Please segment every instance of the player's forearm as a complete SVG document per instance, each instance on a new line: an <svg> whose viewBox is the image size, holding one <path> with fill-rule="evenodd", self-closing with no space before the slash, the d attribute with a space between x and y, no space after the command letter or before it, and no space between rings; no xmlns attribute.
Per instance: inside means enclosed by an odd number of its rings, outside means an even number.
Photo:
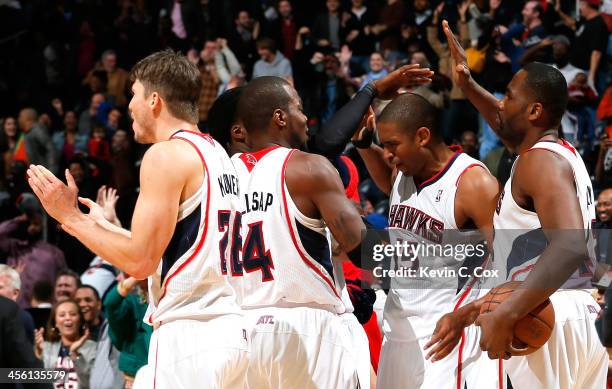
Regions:
<svg viewBox="0 0 612 389"><path fill-rule="evenodd" d="M496 97L481 86L471 77L470 80L462 89L464 93L469 100L476 108L485 119L489 125L496 133L499 137L499 131L500 125L498 115L498 106L499 102Z"/></svg>
<svg viewBox="0 0 612 389"><path fill-rule="evenodd" d="M370 176L378 188L387 195L391 192L392 185L391 180L392 168L384 161L383 150L378 146L373 144L367 149L356 148L359 154L363 160Z"/></svg>
<svg viewBox="0 0 612 389"><path fill-rule="evenodd" d="M466 327L474 323L480 312L480 310L484 300L484 297L483 297L468 304L456 310L455 313L462 320L464 327Z"/></svg>
<svg viewBox="0 0 612 389"><path fill-rule="evenodd" d="M119 228L109 223L102 226L83 214L78 214L67 219L63 224L65 230L76 238L89 249L97 255L108 261L123 271L138 278L146 278L155 267L152 259L147 258L148 254L146 252L144 245L139 245L130 237L130 232Z"/></svg>
<svg viewBox="0 0 612 389"><path fill-rule="evenodd" d="M316 137L315 141L317 149L316 152L330 159L334 159L340 154L357 130L360 123L363 117L375 96L375 90L373 86L367 85L352 99L333 115L331 119L323 125Z"/></svg>
<svg viewBox="0 0 612 389"><path fill-rule="evenodd" d="M561 232L555 242L553 239L540 257L520 288L516 289L508 299L498 307L503 308L510 317L517 320L525 316L542 303L565 283L569 278L579 267L588 255L584 241L584 236L580 237L583 231L578 230L574 231L566 230ZM565 241L560 242L561 238Z"/></svg>
<svg viewBox="0 0 612 389"><path fill-rule="evenodd" d="M101 221L97 221L97 224L109 231L118 233L119 234L128 238L131 238L131 231L125 229L121 227L120 221L116 218L115 219L117 220L107 220L105 219Z"/></svg>

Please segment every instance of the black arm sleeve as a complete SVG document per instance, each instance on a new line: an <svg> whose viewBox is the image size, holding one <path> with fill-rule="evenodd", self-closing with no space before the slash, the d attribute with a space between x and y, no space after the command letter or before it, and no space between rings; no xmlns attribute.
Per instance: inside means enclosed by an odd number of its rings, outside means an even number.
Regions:
<svg viewBox="0 0 612 389"><path fill-rule="evenodd" d="M372 270L378 263L374 261L373 254L376 246L388 244L389 240L389 232L386 230L381 230L375 229L373 225L364 217L362 215L362 219L367 229L362 234L362 240L360 244L351 251L346 253L352 263L359 268L367 270Z"/></svg>
<svg viewBox="0 0 612 389"><path fill-rule="evenodd" d="M333 160L340 155L355 132L368 108L376 95L376 90L373 84L367 84L357 95L333 115L331 119L323 125L316 135L314 152Z"/></svg>

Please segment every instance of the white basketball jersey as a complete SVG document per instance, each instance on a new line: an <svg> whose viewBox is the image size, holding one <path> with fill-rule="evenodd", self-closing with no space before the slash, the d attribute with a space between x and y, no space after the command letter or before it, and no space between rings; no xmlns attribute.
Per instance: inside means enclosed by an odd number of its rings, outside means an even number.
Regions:
<svg viewBox="0 0 612 389"><path fill-rule="evenodd" d="M465 244L479 244L482 238L478 232L459 232L455 217L455 197L460 177L467 170L472 167L487 169L481 162L463 153L456 152L441 171L429 179L417 185L412 178L399 172L395 180L390 196L389 229L392 243L404 241L411 243L426 243L430 249L437 245L458 247ZM423 257L416 251L416 260L397 258L393 258L392 269L414 269L415 273L406 277L391 277L391 286L385 306L385 332L388 337L409 340L431 335L437 321L441 315L452 311L459 300L463 302L472 284L467 272L465 277L460 277L458 269L466 262L466 258L443 255L436 255L435 250L431 250ZM440 275L420 274L420 269L433 270L440 270Z"/></svg>
<svg viewBox="0 0 612 389"><path fill-rule="evenodd" d="M220 248L232 235L228 233L228 226L232 224L240 208L239 189L238 179L231 162L224 149L209 135L181 130L175 133L170 139L182 139L193 146L201 159L204 169L204 177L202 185L194 195L180 204L175 231L165 251L157 271L149 280L149 307L145 320L151 324L181 319L207 320L221 315L240 313L237 297L227 277L223 274L222 253Z"/></svg>
<svg viewBox="0 0 612 389"><path fill-rule="evenodd" d="M274 146L252 153L235 154L232 158L240 179L243 211L241 225L242 259L239 265L243 272L234 272L233 285L238 292L240 304L244 310L269 306L285 307L302 306L318 307L341 313L345 312L345 307L341 299L341 291L336 284L338 280L331 258L330 235L323 220L309 218L302 214L295 205L285 184L285 170L287 162L294 150L278 146Z"/></svg>
<svg viewBox="0 0 612 389"><path fill-rule="evenodd" d="M498 284L507 280L524 280L535 265L541 254L548 244L541 227L537 213L521 208L512 197L512 182L518 157L514 163L510 176L499 199L494 219L495 237L493 242L494 252L492 266L499 271ZM592 223L595 219L595 208L591 180L585 165L577 151L566 140L561 140L562 144L551 141L542 141L535 144L530 150L539 149L549 150L561 156L568 161L573 170L578 199L582 213L585 236L589 253L583 264L561 288L591 288L591 281L596 264L594 241L591 230Z"/></svg>

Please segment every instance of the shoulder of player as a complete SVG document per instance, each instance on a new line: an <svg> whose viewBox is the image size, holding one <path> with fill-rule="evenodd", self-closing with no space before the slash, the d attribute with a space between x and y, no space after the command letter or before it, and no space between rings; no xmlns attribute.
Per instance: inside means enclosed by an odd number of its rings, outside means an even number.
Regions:
<svg viewBox="0 0 612 389"><path fill-rule="evenodd" d="M153 144L145 153L143 157L142 164L142 168L152 168L159 172L167 171L171 171L180 176L180 171L188 171L190 166L195 167L201 166L201 161L193 146L179 139L172 139L170 140Z"/></svg>
<svg viewBox="0 0 612 389"><path fill-rule="evenodd" d="M286 170L286 179L297 185L306 189L320 189L334 184L339 178L338 172L328 159L320 155L308 153L300 151L294 151L287 163Z"/></svg>
<svg viewBox="0 0 612 389"><path fill-rule="evenodd" d="M470 215L482 209L487 204L496 203L498 197L501 190L501 187L497 179L485 168L479 165L477 166L472 166L462 173L458 180L457 185L456 204L459 204L466 214Z"/></svg>
<svg viewBox="0 0 612 389"><path fill-rule="evenodd" d="M312 180L322 179L331 176L333 177L338 176L338 172L329 160L325 157L320 155L295 150L287 163L287 169L292 169L292 172L297 172L301 175L308 177Z"/></svg>
<svg viewBox="0 0 612 389"><path fill-rule="evenodd" d="M457 185L457 191L460 193L464 193L470 196L478 196L479 192L484 191L499 190L499 183L495 177L489 172L487 168L481 165L474 164L465 169L458 178Z"/></svg>
<svg viewBox="0 0 612 389"><path fill-rule="evenodd" d="M522 189L537 189L550 190L550 185L559 186L564 186L564 183L571 183L573 187L573 169L568 160L557 153L553 151L545 149L532 149L525 153L521 154L516 164L513 179L513 184L517 185ZM558 178L564 178L567 180L561 180Z"/></svg>

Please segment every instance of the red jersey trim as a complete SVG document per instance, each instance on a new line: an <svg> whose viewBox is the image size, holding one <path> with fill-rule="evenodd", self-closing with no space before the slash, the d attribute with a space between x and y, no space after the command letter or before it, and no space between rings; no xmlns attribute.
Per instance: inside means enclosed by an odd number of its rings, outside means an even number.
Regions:
<svg viewBox="0 0 612 389"><path fill-rule="evenodd" d="M291 221L288 210L287 201L284 186L285 188L285 176L286 166L288 161L295 150L291 150L288 154L283 164L281 172L281 187L284 211L287 224L288 225L290 234L293 244L304 263L323 279L338 298L341 299L340 295L338 293L332 280L321 271L318 267L313 264L301 250L297 242L296 235L293 229Z"/></svg>
<svg viewBox="0 0 612 389"><path fill-rule="evenodd" d="M575 155L577 155L576 150L571 144L564 139L560 139L557 141L540 141L543 142L554 143L559 145L565 148L570 151ZM534 150L542 149L543 150L548 150L554 152L554 150L546 149L548 148L538 147L532 147L525 151L525 153Z"/></svg>
<svg viewBox="0 0 612 389"><path fill-rule="evenodd" d="M478 163L473 163L466 167L459 175L456 181L455 186L457 187L460 180L462 176L465 172L471 168L476 166L478 167L485 168L484 166Z"/></svg>
<svg viewBox="0 0 612 389"><path fill-rule="evenodd" d="M250 173L258 162L266 155L272 151L282 146L278 145L274 145L260 150L256 152L248 153L243 153L238 157L244 164L248 171Z"/></svg>
<svg viewBox="0 0 612 389"><path fill-rule="evenodd" d="M418 190L420 190L426 186L434 183L435 182L445 174L449 169L452 164L458 157L461 153L459 152L455 152L446 163L443 168L433 175L433 176L417 185Z"/></svg>
<svg viewBox="0 0 612 389"><path fill-rule="evenodd" d="M180 139L192 145L198 154L202 162L206 174L207 184L207 197L203 231L201 236L193 253L172 273L168 275L164 281L161 289L162 291L161 295L158 301L158 305L166 294L167 288L170 281L178 274L195 258L202 248L207 234L208 226L208 217L210 201L210 175L204 158L201 152L193 142L185 138L179 137L175 137L176 133L171 137L174 139ZM148 321L152 322L153 316L152 313ZM195 134L198 135L198 133L190 132Z"/></svg>

